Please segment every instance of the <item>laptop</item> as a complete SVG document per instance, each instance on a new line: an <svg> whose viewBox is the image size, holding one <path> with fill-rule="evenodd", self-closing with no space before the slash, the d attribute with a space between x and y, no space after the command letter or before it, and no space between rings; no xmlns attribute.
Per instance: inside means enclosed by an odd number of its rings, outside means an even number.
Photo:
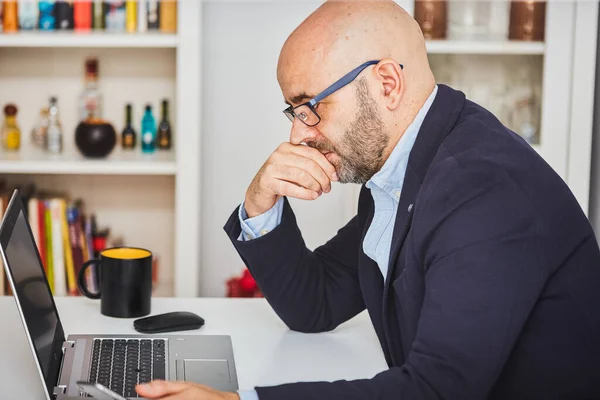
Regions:
<svg viewBox="0 0 600 400"><path fill-rule="evenodd" d="M40 377L45 388L46 400L58 400L77 397L90 397L77 385L78 381L98 383L128 399L139 397L135 391L135 385L157 379L189 381L204 384L223 391L234 391L238 389L238 384L230 335L141 335L137 334L101 335L70 335L66 338L33 235L19 193L14 190L0 227L0 250L9 281Z"/></svg>

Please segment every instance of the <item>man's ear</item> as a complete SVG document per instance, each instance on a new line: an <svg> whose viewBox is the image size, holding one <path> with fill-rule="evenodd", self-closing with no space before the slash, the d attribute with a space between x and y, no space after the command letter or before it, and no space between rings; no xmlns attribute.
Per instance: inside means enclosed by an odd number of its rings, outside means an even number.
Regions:
<svg viewBox="0 0 600 400"><path fill-rule="evenodd" d="M386 107L391 111L395 110L400 105L400 101L404 91L404 77L402 69L399 63L392 59L382 59L374 68L373 72L380 85L381 93L385 99Z"/></svg>

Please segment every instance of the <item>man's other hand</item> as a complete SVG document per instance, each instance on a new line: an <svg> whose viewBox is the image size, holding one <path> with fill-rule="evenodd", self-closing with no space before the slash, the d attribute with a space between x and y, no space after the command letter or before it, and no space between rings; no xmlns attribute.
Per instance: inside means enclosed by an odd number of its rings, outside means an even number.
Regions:
<svg viewBox="0 0 600 400"><path fill-rule="evenodd" d="M136 390L139 395L145 398L152 399L175 400L240 400L238 393L222 392L215 390L203 385L186 382L176 382L157 380L150 383L136 386Z"/></svg>
<svg viewBox="0 0 600 400"><path fill-rule="evenodd" d="M254 217L263 213L272 208L281 196L285 196L307 200L313 200L317 198L323 193L328 193L331 189L331 181L337 181L338 178L334 167L322 153L315 149L304 145L295 145L287 142L281 144L274 153L270 156L254 178L247 191L244 204L248 217Z"/></svg>

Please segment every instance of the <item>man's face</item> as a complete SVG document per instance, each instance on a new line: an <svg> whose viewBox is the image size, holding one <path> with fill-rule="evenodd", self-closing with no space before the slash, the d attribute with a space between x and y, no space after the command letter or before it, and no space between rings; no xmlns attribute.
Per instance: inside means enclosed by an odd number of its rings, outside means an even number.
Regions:
<svg viewBox="0 0 600 400"><path fill-rule="evenodd" d="M356 80L324 99L316 105L316 111L322 120L314 127L308 127L296 118L291 133L291 143L302 143L321 151L335 168L341 183L353 183L364 184L381 168L384 151L389 143L389 135L386 131L375 100L370 93L365 70ZM316 76L312 74L302 74L290 73L280 82L284 95L288 94L290 98L300 98L297 93L310 93L310 96L303 96L293 106L299 105L318 94L306 91L316 82L306 82L306 76ZM336 75L321 80L316 87L321 90L340 77Z"/></svg>
<svg viewBox="0 0 600 400"><path fill-rule="evenodd" d="M369 91L366 78L362 77L351 83L347 88L352 88L355 98L353 112L343 112L348 118L346 124L342 118L334 118L334 114L344 105L342 99L338 102L333 103L320 114L322 122L314 128L319 130L321 134L304 142L323 153L335 168L341 183L353 183L364 184L381 168L382 164L383 153L389 142L389 136L378 113L377 106ZM337 121L335 125L326 121L328 116ZM324 129L319 129L321 124Z"/></svg>

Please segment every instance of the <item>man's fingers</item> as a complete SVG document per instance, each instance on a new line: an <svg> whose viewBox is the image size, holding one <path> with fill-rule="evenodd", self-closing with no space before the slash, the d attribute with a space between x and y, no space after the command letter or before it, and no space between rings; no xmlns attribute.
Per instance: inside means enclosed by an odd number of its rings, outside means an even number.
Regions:
<svg viewBox="0 0 600 400"><path fill-rule="evenodd" d="M321 192L322 190L321 184L308 172L306 170L292 166L286 165L281 166L277 166L273 172L273 178L293 183L304 188L317 192Z"/></svg>
<svg viewBox="0 0 600 400"><path fill-rule="evenodd" d="M283 180L277 180L274 184L275 187L272 188L278 195L291 197L300 199L309 200L313 200L318 198L319 194L315 191L310 190L299 186L293 183L288 182Z"/></svg>
<svg viewBox="0 0 600 400"><path fill-rule="evenodd" d="M310 147L301 145L293 145L289 148L291 152L300 156L314 160L321 168L327 175L330 180L337 181L337 176L335 168L320 151Z"/></svg>
<svg viewBox="0 0 600 400"><path fill-rule="evenodd" d="M316 161L310 158L303 157L296 154L292 154L288 160L289 164L295 167L302 169L306 171L319 183L320 187L323 192L328 193L331 189L331 178L327 174Z"/></svg>
<svg viewBox="0 0 600 400"><path fill-rule="evenodd" d="M146 384L136 385L136 390L139 395L143 397L152 398L160 398L172 394L180 393L184 390L189 387L189 384L184 382L175 382L160 380L156 380Z"/></svg>

